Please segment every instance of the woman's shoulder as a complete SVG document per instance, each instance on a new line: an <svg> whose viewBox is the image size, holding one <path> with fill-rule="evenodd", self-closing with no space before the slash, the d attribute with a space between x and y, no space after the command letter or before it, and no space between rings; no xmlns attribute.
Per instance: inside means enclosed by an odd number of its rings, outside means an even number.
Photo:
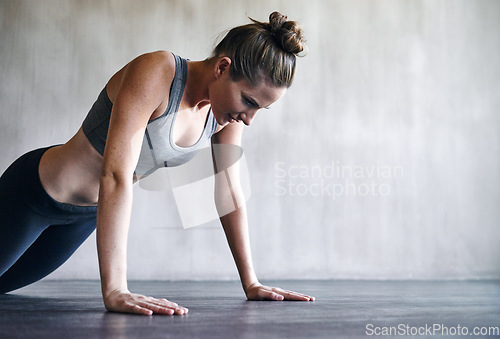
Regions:
<svg viewBox="0 0 500 339"><path fill-rule="evenodd" d="M150 52L142 54L135 58L131 63L141 64L144 67L151 66L159 70L162 70L169 73L175 72L175 60L174 56L171 52L164 50L157 50L159 51Z"/></svg>
<svg viewBox="0 0 500 339"><path fill-rule="evenodd" d="M137 59L141 58L142 59L146 59L152 61L162 62L173 63L175 64L175 61L173 53L169 51L165 50L156 50L158 51L149 52L142 54L137 57Z"/></svg>
<svg viewBox="0 0 500 339"><path fill-rule="evenodd" d="M160 92L164 92L164 87L168 89L175 75L175 59L172 53L164 50L160 50L139 55L127 64L110 79L107 85L107 89L108 95L113 103L119 90L131 86L137 88L138 84L146 90L151 91L156 89Z"/></svg>

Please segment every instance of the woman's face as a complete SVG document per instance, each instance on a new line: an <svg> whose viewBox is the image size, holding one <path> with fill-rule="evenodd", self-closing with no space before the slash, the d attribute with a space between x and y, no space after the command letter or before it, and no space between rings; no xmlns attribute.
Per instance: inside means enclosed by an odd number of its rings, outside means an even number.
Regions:
<svg viewBox="0 0 500 339"><path fill-rule="evenodd" d="M212 111L218 124L224 126L230 123L242 122L246 125L250 125L258 110L262 108L267 108L281 97L286 91L286 87L276 87L269 82L263 81L256 86L252 86L244 79L237 81L233 81L229 73L230 58L228 60L217 68L216 79L209 88L209 94Z"/></svg>

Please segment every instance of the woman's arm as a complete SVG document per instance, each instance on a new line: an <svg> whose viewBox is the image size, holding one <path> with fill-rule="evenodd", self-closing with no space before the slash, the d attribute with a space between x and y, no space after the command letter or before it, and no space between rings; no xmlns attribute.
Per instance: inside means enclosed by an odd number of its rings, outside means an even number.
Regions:
<svg viewBox="0 0 500 339"><path fill-rule="evenodd" d="M133 175L139 156L146 126L151 116L168 98L169 86L173 78L174 67L169 64L169 56L164 52L155 52L138 57L122 70L121 79L116 80L109 90L114 93L113 106L103 160L97 214L97 245L103 297L106 308L111 311L146 314L158 313L167 314L183 314L188 311L164 299L154 299L128 292L126 270L127 260L126 256L127 238L131 212Z"/></svg>
<svg viewBox="0 0 500 339"><path fill-rule="evenodd" d="M243 123L231 123L212 137L212 145L214 157L214 168L216 173L215 180L215 203L219 212L220 218L229 246L239 273L242 285L248 300L294 300L313 301L314 297L309 296L275 287L264 286L259 282L254 270L251 254L245 200L241 187L239 177L239 167L234 165L227 169L237 157L235 153L231 148L223 145L233 145L240 146L243 127ZM233 211L225 214L228 210Z"/></svg>

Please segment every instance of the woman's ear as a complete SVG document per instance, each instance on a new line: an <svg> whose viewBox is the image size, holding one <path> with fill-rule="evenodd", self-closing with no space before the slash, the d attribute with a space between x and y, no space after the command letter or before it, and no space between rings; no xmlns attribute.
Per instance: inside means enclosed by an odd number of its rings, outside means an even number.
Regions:
<svg viewBox="0 0 500 339"><path fill-rule="evenodd" d="M217 61L215 67L215 75L216 79L222 76L224 73L229 71L231 63L231 59L228 57L220 57Z"/></svg>

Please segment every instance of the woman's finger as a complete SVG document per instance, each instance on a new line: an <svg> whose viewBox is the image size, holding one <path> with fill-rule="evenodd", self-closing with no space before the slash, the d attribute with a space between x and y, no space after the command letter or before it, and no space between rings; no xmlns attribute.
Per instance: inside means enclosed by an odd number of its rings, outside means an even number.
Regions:
<svg viewBox="0 0 500 339"><path fill-rule="evenodd" d="M155 313L166 314L173 315L171 314L183 315L188 313L188 309L183 307L181 307L177 304L172 302L166 302L162 301L159 299L154 299L149 302L152 306L151 310L152 309Z"/></svg>
<svg viewBox="0 0 500 339"><path fill-rule="evenodd" d="M171 307L179 307L178 303L172 302L164 298L161 299L156 299L160 302L168 305Z"/></svg>
<svg viewBox="0 0 500 339"><path fill-rule="evenodd" d="M130 302L132 305L136 305L140 308L134 308L133 312L143 314L150 314L150 313L170 315L176 314L179 315L183 315L189 313L187 308L180 307L177 303L168 301L167 299L159 299L151 297L147 297L139 295L133 295L132 301ZM144 310L150 310L148 311Z"/></svg>
<svg viewBox="0 0 500 339"><path fill-rule="evenodd" d="M153 313L153 311L147 308L139 306L140 305L129 303L126 304L127 308L128 309L122 310L118 310L121 312L125 311L125 312L137 314L148 315L152 315Z"/></svg>
<svg viewBox="0 0 500 339"><path fill-rule="evenodd" d="M154 304L159 306L164 307L175 309L179 307L179 306L177 303L168 301L169 300L163 299L149 298L148 301Z"/></svg>
<svg viewBox="0 0 500 339"><path fill-rule="evenodd" d="M310 299L310 297L304 295L292 294L288 294L287 292L286 296L286 300L290 300L305 301L309 301Z"/></svg>
<svg viewBox="0 0 500 339"><path fill-rule="evenodd" d="M172 315L175 313L174 309L165 307L166 306L162 306L155 304L150 303L150 304L145 305L142 307L145 307L153 311L153 313L158 314Z"/></svg>
<svg viewBox="0 0 500 339"><path fill-rule="evenodd" d="M261 299L268 300L272 300L281 301L285 299L284 296L278 293L270 291L266 291L266 293L264 297Z"/></svg>
<svg viewBox="0 0 500 339"><path fill-rule="evenodd" d="M286 290L284 290L280 288L275 288L275 290L276 292L281 294L284 296L286 300L299 300L310 301L314 301L315 298L314 297L303 294L297 292Z"/></svg>
<svg viewBox="0 0 500 339"><path fill-rule="evenodd" d="M310 296L295 292L290 292L292 291L288 292L287 292L289 296L293 297L304 298L310 300L314 300L314 297Z"/></svg>

